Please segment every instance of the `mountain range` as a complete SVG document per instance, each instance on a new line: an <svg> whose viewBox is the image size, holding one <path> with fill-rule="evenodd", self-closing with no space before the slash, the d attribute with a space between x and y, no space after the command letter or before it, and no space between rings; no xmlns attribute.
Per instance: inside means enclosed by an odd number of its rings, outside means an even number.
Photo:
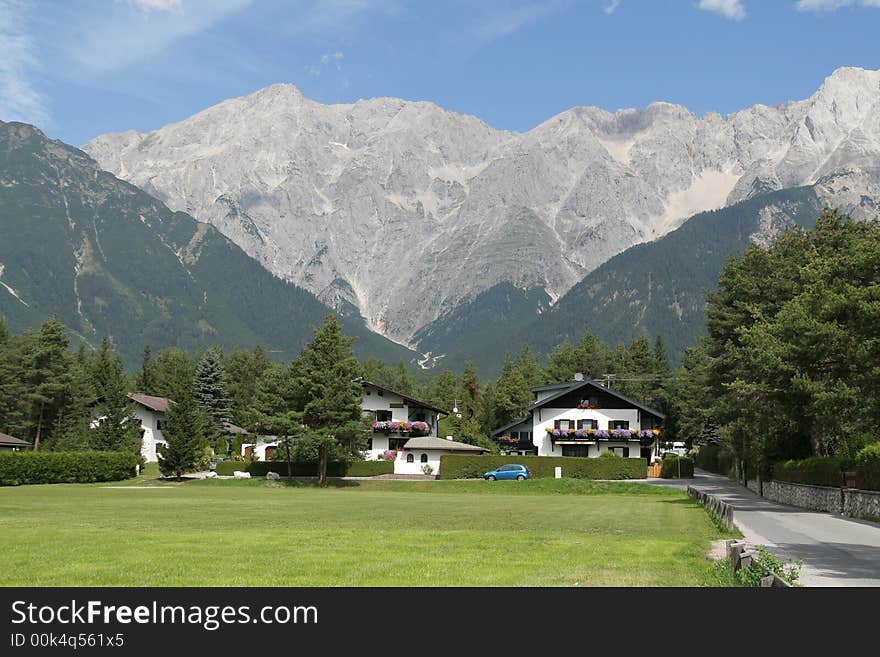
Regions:
<svg viewBox="0 0 880 657"><path fill-rule="evenodd" d="M294 86L282 83L214 106L180 122L149 133L126 132L99 136L79 150L48 138L30 125L0 122L0 310L16 328L34 326L52 311L87 341L108 333L131 363L144 344L198 349L214 343L247 347L260 344L289 358L331 308L343 318L348 332L359 336L358 353L422 365L459 367L471 359L486 373L497 372L504 353L527 344L543 352L590 329L609 344L660 334L675 355L704 330L705 291L712 288L725 259L751 243L768 244L785 227L811 224L824 206L836 207L860 219L876 216L880 192L880 71L844 68L831 75L811 98L771 107L761 105L726 116L695 116L682 107L665 103L612 113L593 107L575 107L524 133L496 130L477 119L444 110L430 103L378 97L348 105L324 105L304 98Z"/></svg>
<svg viewBox="0 0 880 657"><path fill-rule="evenodd" d="M104 171L86 153L48 137L31 125L0 122L0 314L17 331L36 327L54 312L76 337L94 346L107 334L130 366L138 362L143 346L176 346L192 352L215 344L248 348L261 345L279 358L292 358L312 336L311 327L320 325L330 310L310 293L269 273L215 228L181 212L173 212L154 197ZM358 336L358 353L394 360L411 357L413 353L366 329L358 316L343 316L346 332Z"/></svg>
<svg viewBox="0 0 880 657"><path fill-rule="evenodd" d="M846 67L833 73L810 98L773 107L759 105L724 117L711 113L699 118L681 106L658 102L642 110L627 109L612 113L592 106L570 109L525 133L496 130L476 118L447 111L430 103L379 97L345 105L324 105L307 99L291 84L272 85L249 96L227 100L182 121L149 133L127 132L99 136L83 147L103 168L151 193L169 206L215 226L271 272L308 290L333 307L357 309L372 330L424 352L440 353L429 337L443 333L431 323L442 322L500 284L509 284L536 301L529 311L534 317L546 302L533 290L542 290L553 304L606 261L630 247L655 240L678 228L689 217L774 191L812 185L830 176L845 174L859 187L850 211L859 212L869 187L880 177L880 72Z"/></svg>

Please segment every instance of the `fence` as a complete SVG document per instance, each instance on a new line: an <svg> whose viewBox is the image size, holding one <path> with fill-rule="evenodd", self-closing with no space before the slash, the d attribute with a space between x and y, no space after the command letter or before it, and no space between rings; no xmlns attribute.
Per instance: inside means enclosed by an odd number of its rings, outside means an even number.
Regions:
<svg viewBox="0 0 880 657"><path fill-rule="evenodd" d="M730 530L734 530L734 506L693 486L688 486L687 491L689 495L711 511Z"/></svg>

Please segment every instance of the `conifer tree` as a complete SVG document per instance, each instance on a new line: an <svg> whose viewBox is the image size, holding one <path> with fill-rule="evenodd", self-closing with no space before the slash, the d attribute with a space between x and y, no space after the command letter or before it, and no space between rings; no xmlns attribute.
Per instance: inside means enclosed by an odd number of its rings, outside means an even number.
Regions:
<svg viewBox="0 0 880 657"><path fill-rule="evenodd" d="M335 315L330 315L296 360L294 367L294 394L302 405L303 423L312 431L318 444L320 484L326 486L326 473L328 458L332 452L341 453L340 446L347 443L352 445L360 433L361 408L360 403L362 389L360 365L352 351L353 338L345 336Z"/></svg>
<svg viewBox="0 0 880 657"><path fill-rule="evenodd" d="M100 419L91 441L95 449L113 451L130 451L140 454L141 438L139 428L133 413L133 405L128 396L128 382L121 358L112 352L109 340L105 335L99 349L88 364L88 372L94 396L97 401L95 409Z"/></svg>
<svg viewBox="0 0 880 657"><path fill-rule="evenodd" d="M159 446L159 467L162 474L167 477L174 476L179 480L184 473L191 472L196 468L206 444L206 431L208 421L201 408L192 395L186 395L170 406L167 415L167 423L163 431L163 435L167 442L167 446Z"/></svg>
<svg viewBox="0 0 880 657"><path fill-rule="evenodd" d="M155 395L155 379L152 368L153 367L151 347L148 345L144 347L141 359L141 367L135 378L135 389L139 392L146 395Z"/></svg>
<svg viewBox="0 0 880 657"><path fill-rule="evenodd" d="M44 322L26 358L28 367L25 372L26 400L29 407L29 415L35 427L33 447L35 451L39 449L41 440L47 428L51 427L56 415L68 400L70 389L69 354L68 350L69 342L65 329L55 314Z"/></svg>
<svg viewBox="0 0 880 657"><path fill-rule="evenodd" d="M200 361L196 370L195 387L195 398L212 422L217 431L222 430L223 424L230 421L230 401L227 393L225 379L225 372L221 355L217 349L210 349L204 355Z"/></svg>

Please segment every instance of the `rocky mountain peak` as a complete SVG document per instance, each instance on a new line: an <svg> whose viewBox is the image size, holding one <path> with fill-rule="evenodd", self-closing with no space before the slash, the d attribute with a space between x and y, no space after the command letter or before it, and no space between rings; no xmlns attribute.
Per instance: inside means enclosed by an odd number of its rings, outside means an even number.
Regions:
<svg viewBox="0 0 880 657"><path fill-rule="evenodd" d="M124 133L99 137L84 147L104 168L145 188L173 208L213 224L276 275L292 281L341 306L357 307L371 326L404 343L441 314L504 281L523 288L542 288L554 299L608 259L632 245L662 237L691 215L771 190L809 184L836 173L857 171L880 177L880 71L842 69L832 74L811 98L774 107L761 105L723 117L711 113L699 119L684 107L665 102L613 113L591 106L573 108L524 133L498 131L476 118L451 112L430 103L377 97L347 105L325 105L303 98L294 85L274 85L249 96L226 101L185 120L146 134Z"/></svg>

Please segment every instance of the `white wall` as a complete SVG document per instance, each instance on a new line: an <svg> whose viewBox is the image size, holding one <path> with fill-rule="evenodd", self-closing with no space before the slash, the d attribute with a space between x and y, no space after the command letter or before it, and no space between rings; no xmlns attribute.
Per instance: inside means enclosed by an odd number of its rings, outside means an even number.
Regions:
<svg viewBox="0 0 880 657"><path fill-rule="evenodd" d="M394 474L424 474L421 468L425 465L420 460L422 454L427 454L428 463L433 469L432 475L438 475L440 471L440 457L444 454L456 452L444 450L404 450L398 454L398 456L394 463ZM408 453L413 455L413 463L406 463L406 457Z"/></svg>
<svg viewBox="0 0 880 657"><path fill-rule="evenodd" d="M167 446L167 442L158 428L158 420L165 421L165 414L155 412L135 403L134 408L133 415L141 421L141 425L144 430L141 449L141 453L147 462L158 462L158 456L156 447L161 444Z"/></svg>
<svg viewBox="0 0 880 657"><path fill-rule="evenodd" d="M562 445L553 445L552 438L546 431L547 427L554 429L556 419L578 420L593 419L598 421L598 429L607 430L610 421L615 420L629 421L629 429L634 430L640 430L638 409L570 409L538 408L533 413L533 442L538 449L538 456L562 456ZM630 457L635 458L639 457L639 442L610 443L611 446L630 446ZM598 456L595 446L590 448L590 456ZM605 451L604 445L606 441L602 441L599 446L600 451Z"/></svg>
<svg viewBox="0 0 880 657"><path fill-rule="evenodd" d="M279 441L275 441L273 442L258 442L254 450L254 452L258 461L266 461L266 447L279 447ZM245 458L247 447L252 447L254 443L242 443L240 457Z"/></svg>

